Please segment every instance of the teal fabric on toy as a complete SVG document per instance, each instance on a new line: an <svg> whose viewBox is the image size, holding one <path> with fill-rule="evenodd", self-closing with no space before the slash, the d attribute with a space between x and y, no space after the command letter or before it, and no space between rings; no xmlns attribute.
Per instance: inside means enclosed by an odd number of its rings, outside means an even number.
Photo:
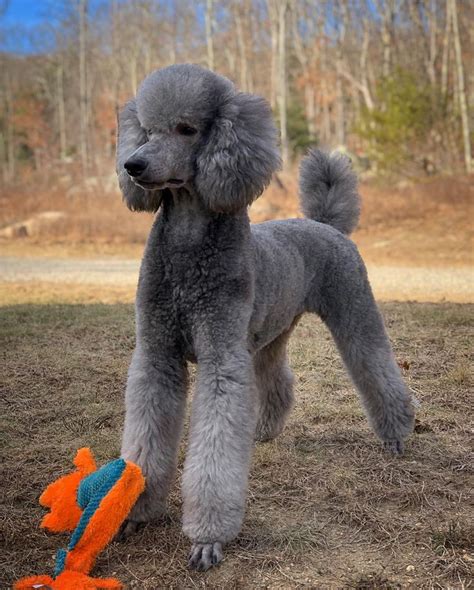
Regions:
<svg viewBox="0 0 474 590"><path fill-rule="evenodd" d="M107 464L98 470L94 472L81 481L77 494L77 502L83 512L76 528L72 534L67 550L70 551L76 546L83 534L90 520L104 498L121 477L126 467L126 462L122 459L118 459ZM55 572L55 576L61 574L64 570L67 553L65 549L60 549L57 554Z"/></svg>
<svg viewBox="0 0 474 590"><path fill-rule="evenodd" d="M61 573L64 571L65 565L65 561L67 553L68 552L64 549L59 549L57 552L56 557L56 561L55 568L54 577L56 577Z"/></svg>
<svg viewBox="0 0 474 590"><path fill-rule="evenodd" d="M97 498L98 494L101 500L121 476L126 466L124 459L118 459L105 465L82 480L79 486L77 497L77 501L81 509L85 510L92 498Z"/></svg>

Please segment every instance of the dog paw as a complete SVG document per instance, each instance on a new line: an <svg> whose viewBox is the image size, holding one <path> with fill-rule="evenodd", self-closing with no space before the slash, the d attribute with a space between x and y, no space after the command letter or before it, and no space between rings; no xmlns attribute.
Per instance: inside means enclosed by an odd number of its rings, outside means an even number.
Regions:
<svg viewBox="0 0 474 590"><path fill-rule="evenodd" d="M271 428L266 425L262 425L257 425L257 426L254 438L255 442L264 443L270 442L274 440L281 434L283 430L283 426L281 425Z"/></svg>
<svg viewBox="0 0 474 590"><path fill-rule="evenodd" d="M256 434L255 438L255 442L262 443L267 443L273 441L276 437L278 435L272 436L265 434L261 433L263 434L258 433L260 434Z"/></svg>
<svg viewBox="0 0 474 590"><path fill-rule="evenodd" d="M197 543L192 546L188 560L188 566L199 571L206 571L211 567L216 565L223 559L222 543L218 542L207 544Z"/></svg>
<svg viewBox="0 0 474 590"><path fill-rule="evenodd" d="M122 524L118 532L114 538L114 541L121 542L126 540L137 533L147 524L146 522L138 521L127 519Z"/></svg>
<svg viewBox="0 0 474 590"><path fill-rule="evenodd" d="M149 524L153 525L166 527L173 524L173 520L168 513L163 513L155 518L147 520L138 520L133 518L129 518L123 522L118 532L113 540L121 542L138 533Z"/></svg>
<svg viewBox="0 0 474 590"><path fill-rule="evenodd" d="M389 452L394 455L400 456L403 455L404 451L404 444L403 440L388 440L390 441L386 441L383 443L384 449L385 451Z"/></svg>

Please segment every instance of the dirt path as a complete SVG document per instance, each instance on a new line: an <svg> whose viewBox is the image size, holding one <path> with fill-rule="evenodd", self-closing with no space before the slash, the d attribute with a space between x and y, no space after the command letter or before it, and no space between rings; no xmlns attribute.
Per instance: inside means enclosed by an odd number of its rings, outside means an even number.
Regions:
<svg viewBox="0 0 474 590"><path fill-rule="evenodd" d="M50 259L7 257L0 257L0 283L47 282L45 283L115 286L133 286L137 284L139 261L115 258L91 259ZM368 272L376 297L381 300L415 300L427 302L451 301L456 302L474 302L474 268L467 267L447 268L376 265L368 264Z"/></svg>
<svg viewBox="0 0 474 590"><path fill-rule="evenodd" d="M375 265L368 264L368 273L376 298L380 300L396 300L403 301L414 300L422 302L434 302L447 301L463 303L469 303L474 301L474 269L470 267L458 267L448 268Z"/></svg>
<svg viewBox="0 0 474 590"><path fill-rule="evenodd" d="M139 260L133 260L109 258L97 259L67 259L8 257L0 257L0 282L47 282L72 284L120 286L127 285L136 285L138 278Z"/></svg>

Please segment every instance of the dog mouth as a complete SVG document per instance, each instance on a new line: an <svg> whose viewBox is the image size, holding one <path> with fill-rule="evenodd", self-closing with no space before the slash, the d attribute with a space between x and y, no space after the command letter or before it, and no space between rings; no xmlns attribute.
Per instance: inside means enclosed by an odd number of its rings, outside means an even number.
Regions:
<svg viewBox="0 0 474 590"><path fill-rule="evenodd" d="M131 177L133 182L138 186L146 190L163 190L169 188L179 188L185 185L187 183L183 179L171 178L163 182L150 182Z"/></svg>

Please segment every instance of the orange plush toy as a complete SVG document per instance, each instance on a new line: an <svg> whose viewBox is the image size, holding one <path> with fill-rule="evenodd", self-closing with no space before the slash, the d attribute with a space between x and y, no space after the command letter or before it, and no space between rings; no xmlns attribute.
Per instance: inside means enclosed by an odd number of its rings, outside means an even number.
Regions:
<svg viewBox="0 0 474 590"><path fill-rule="evenodd" d="M50 512L44 517L41 526L53 532L73 531L67 549L60 549L57 554L54 578L46 575L28 577L16 582L14 590L96 590L104 588L119 589L123 586L118 580L112 578L104 579L92 578L88 575L94 564L97 556L112 539L117 532L144 488L145 481L139 467L120 458L98 469L91 452L87 447L78 451L74 461L76 470L49 485L40 498L40 505L50 508Z"/></svg>

